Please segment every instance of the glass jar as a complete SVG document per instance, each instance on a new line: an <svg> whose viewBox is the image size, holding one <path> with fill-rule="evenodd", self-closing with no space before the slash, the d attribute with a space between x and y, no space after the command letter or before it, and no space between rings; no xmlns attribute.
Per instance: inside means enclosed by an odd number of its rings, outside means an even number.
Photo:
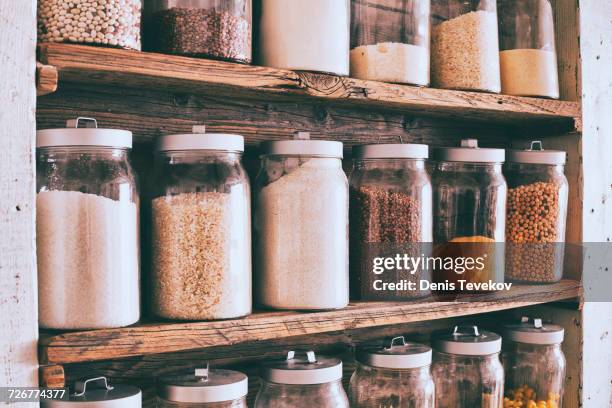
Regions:
<svg viewBox="0 0 612 408"><path fill-rule="evenodd" d="M252 0L152 0L146 9L147 19L147 40L150 45L150 50L170 54L209 58L220 60L244 63L250 63L252 59Z"/></svg>
<svg viewBox="0 0 612 408"><path fill-rule="evenodd" d="M296 357L296 352L290 351L286 359L269 363L264 365L261 372L262 382L261 387L257 395L254 408L283 408L310 407L325 408L349 408L349 402L341 381L343 372L341 359L319 356L318 358L313 351L308 351L305 357Z"/></svg>
<svg viewBox="0 0 612 408"><path fill-rule="evenodd" d="M433 177L434 192L433 196L434 208L433 236L434 240L434 254L443 259L449 257L455 261L451 264L446 262L434 265L434 282L442 284L464 280L469 283L504 283L504 245L507 185L502 172L502 164L505 158L504 149L479 148L476 140L468 139L461 142L461 147L433 149L436 162Z"/></svg>
<svg viewBox="0 0 612 408"><path fill-rule="evenodd" d="M386 257L393 257L399 253L408 254L414 257L420 257L430 251L432 239L432 188L430 179L425 167L425 161L428 157L428 149L427 145L411 144L380 144L353 147L353 169L350 179L350 255L352 295L356 299L401 299L422 297L428 295L431 291L421 289L419 284L420 280L430 280L430 274L426 268L411 269L373 270L374 260ZM389 284L393 284L392 290Z"/></svg>
<svg viewBox="0 0 612 408"><path fill-rule="evenodd" d="M247 408L246 396L248 392L248 379L246 375L240 372L228 370L204 368L206 369L196 369L194 375L189 375L159 378L157 388L158 397L156 407L161 408Z"/></svg>
<svg viewBox="0 0 612 408"><path fill-rule="evenodd" d="M76 408L84 406L94 408L142 408L142 393L140 389L136 387L122 384L110 386L105 377L96 377L94 378L89 378L83 381L77 381L71 389L73 392L65 396L59 393L58 397L63 399L45 399L41 398L40 405L43 408Z"/></svg>
<svg viewBox="0 0 612 408"><path fill-rule="evenodd" d="M383 407L406 408L435 408L435 386L430 371L432 356L431 348L415 343L406 343L403 337L398 337L393 339L388 347L368 347L359 349L356 356L357 368L351 378L349 392L352 408L379 408Z"/></svg>
<svg viewBox="0 0 612 408"><path fill-rule="evenodd" d="M254 227L256 243L255 250L257 279L255 291L257 302L264 307L276 309L311 310L323 310L338 309L347 306L349 299L348 244L348 180L342 168L343 147L341 142L313 140L286 140L263 143L261 149L261 166L256 182Z"/></svg>
<svg viewBox="0 0 612 408"><path fill-rule="evenodd" d="M499 17L501 80L502 93L511 95L554 98L559 99L559 84L555 43L555 34L553 9L549 0L501 0L499 4Z"/></svg>
<svg viewBox="0 0 612 408"><path fill-rule="evenodd" d="M350 73L351 77L363 79L426 86L430 84L430 0L351 0L351 34Z"/></svg>
<svg viewBox="0 0 612 408"><path fill-rule="evenodd" d="M497 11L496 0L440 0L432 3L432 82L434 86L439 88L493 92L499 93L501 89L499 55Z"/></svg>
<svg viewBox="0 0 612 408"><path fill-rule="evenodd" d="M79 118L67 121L67 128L41 130L37 132L37 254L39 297L39 323L41 327L51 329L88 329L122 327L135 323L140 319L139 198L136 177L128 159L128 153L132 146L132 133L124 130L98 128L95 119Z"/></svg>
<svg viewBox="0 0 612 408"><path fill-rule="evenodd" d="M141 50L141 16L142 0L109 0L95 2L82 0L65 1L53 0L38 0L38 42L57 42L76 43L123 48L137 50Z"/></svg>
<svg viewBox="0 0 612 408"><path fill-rule="evenodd" d="M504 408L523 407L552 408L558 408L563 406L562 401L564 391L566 360L561 347L564 337L564 329L560 326L549 324L542 324L541 319L530 320L524 317L520 324L510 325L505 328L509 346L503 354L503 359L505 371L506 385Z"/></svg>
<svg viewBox="0 0 612 408"><path fill-rule="evenodd" d="M260 65L283 69L312 71L316 71L345 76L349 74L349 39L350 9L349 0L261 0L261 18L259 26L259 38L258 57Z"/></svg>
<svg viewBox="0 0 612 408"><path fill-rule="evenodd" d="M566 159L566 151L544 150L540 141L532 141L530 149L510 151L505 171L509 186L508 195L506 231L506 278L515 281L537 283L549 283L558 282L563 277L564 246L568 201L568 181L564 174L564 166Z"/></svg>
<svg viewBox="0 0 612 408"><path fill-rule="evenodd" d="M435 351L432 369L436 390L436 408L501 408L503 403L504 373L499 354L501 350L501 338L498 334L479 330L477 326L456 326L452 333L438 333L433 336L433 346Z"/></svg>
<svg viewBox="0 0 612 408"><path fill-rule="evenodd" d="M157 161L159 188L152 201L152 289L153 311L157 316L168 319L191 320L207 320L237 318L250 314L252 309L250 197L250 190L248 177L241 163L244 141L243 136L235 135L205 133L205 127L196 126L191 134L167 135L159 139Z"/></svg>

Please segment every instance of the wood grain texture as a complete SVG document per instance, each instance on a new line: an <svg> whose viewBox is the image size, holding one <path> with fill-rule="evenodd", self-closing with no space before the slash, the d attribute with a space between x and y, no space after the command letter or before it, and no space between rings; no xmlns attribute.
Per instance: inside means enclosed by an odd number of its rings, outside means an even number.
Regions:
<svg viewBox="0 0 612 408"><path fill-rule="evenodd" d="M43 63L55 66L59 72L60 82L103 85L124 88L168 89L196 94L264 99L316 100L336 104L378 109L393 109L408 113L488 121L500 121L508 123L517 120L543 122L560 121L573 124L573 119L580 117L580 104L570 102L479 93L422 88L304 72L296 72L269 68L158 54L63 44L45 44L40 47L40 58Z"/></svg>
<svg viewBox="0 0 612 408"><path fill-rule="evenodd" d="M578 0L552 0L551 3L553 7L555 20L556 43L560 89L560 95L563 100L578 101L581 99L581 74L580 27L580 12Z"/></svg>
<svg viewBox="0 0 612 408"><path fill-rule="evenodd" d="M35 209L34 204L35 174L34 153L36 92L35 83L36 0L31 0L16 1L0 1L0 69L2 81L0 88L0 179L0 313L0 386L13 386L17 387L38 386L38 369L36 351L36 344L38 336L35 237ZM23 403L22 407L36 407L35 403Z"/></svg>
<svg viewBox="0 0 612 408"><path fill-rule="evenodd" d="M41 387L56 388L62 388L66 386L65 373L63 366L57 365L51 365L47 366L41 366L39 370L40 379L39 380Z"/></svg>
<svg viewBox="0 0 612 408"><path fill-rule="evenodd" d="M42 64L37 61L36 68L36 80L37 96L42 96L56 91L58 86L58 73L56 68L52 66Z"/></svg>

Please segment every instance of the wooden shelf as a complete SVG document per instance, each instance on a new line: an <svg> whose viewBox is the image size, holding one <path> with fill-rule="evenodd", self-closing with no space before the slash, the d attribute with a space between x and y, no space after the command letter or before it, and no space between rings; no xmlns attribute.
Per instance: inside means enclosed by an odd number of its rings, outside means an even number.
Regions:
<svg viewBox="0 0 612 408"><path fill-rule="evenodd" d="M271 68L166 55L86 46L59 44L44 44L39 47L39 61L57 70L60 86L62 82L89 85L93 84L125 88L157 89L161 90L248 99L322 101L328 104L384 110L393 110L426 116L442 116L448 119L479 120L523 125L530 124L556 125L568 129L579 128L581 114L580 103L545 99L517 97L493 94L422 88L320 74L275 69Z"/></svg>
<svg viewBox="0 0 612 408"><path fill-rule="evenodd" d="M581 292L580 283L572 280L564 280L559 283L547 285L514 285L511 291L486 294L472 295L460 301L380 302L357 302L342 310L312 313L284 312L258 312L244 319L210 322L144 324L125 328L75 332L59 334L41 334L40 345L40 364L61 364L115 359L171 352L197 350L211 347L234 345L269 340L277 340L297 336L336 332L434 320L444 318L464 316L578 298Z"/></svg>

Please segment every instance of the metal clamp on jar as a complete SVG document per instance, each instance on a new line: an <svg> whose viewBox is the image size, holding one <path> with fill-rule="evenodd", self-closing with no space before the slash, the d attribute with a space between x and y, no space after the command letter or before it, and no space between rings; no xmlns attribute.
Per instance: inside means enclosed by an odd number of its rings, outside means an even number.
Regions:
<svg viewBox="0 0 612 408"><path fill-rule="evenodd" d="M83 381L79 381L74 384L74 392L69 394L66 398L60 399L41 399L41 408L74 408L78 407L99 408L142 408L142 395L141 390L136 387L127 385L120 385L110 386L106 377L96 377L87 379Z"/></svg>

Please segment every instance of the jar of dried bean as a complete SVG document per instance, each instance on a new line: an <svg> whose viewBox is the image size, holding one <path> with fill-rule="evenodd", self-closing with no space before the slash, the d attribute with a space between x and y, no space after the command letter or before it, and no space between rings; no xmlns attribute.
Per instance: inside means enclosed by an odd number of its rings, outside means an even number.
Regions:
<svg viewBox="0 0 612 408"><path fill-rule="evenodd" d="M261 372L262 384L255 402L255 408L287 408L306 407L329 408L349 408L349 402L341 381L343 373L341 359L318 356L312 351L305 352L305 356L296 356L297 352L290 351L286 359L268 363L263 366Z"/></svg>
<svg viewBox="0 0 612 408"><path fill-rule="evenodd" d="M76 43L114 47L137 50L141 50L141 16L142 0L73 0L69 1L57 0L38 0L38 42L59 42Z"/></svg>
<svg viewBox="0 0 612 408"><path fill-rule="evenodd" d="M240 372L221 369L206 369L196 369L194 375L189 375L159 378L157 388L157 408L247 408L246 396L248 392L248 379L246 375Z"/></svg>
<svg viewBox="0 0 612 408"><path fill-rule="evenodd" d="M492 332L482 331L476 326L458 326L451 332L443 332L434 334L432 338L434 352L434 361L432 369L435 384L437 408L501 408L503 402L504 372L499 356L502 340L498 334Z"/></svg>
<svg viewBox="0 0 612 408"><path fill-rule="evenodd" d="M392 407L419 408L433 408L435 404L435 386L430 370L432 352L430 347L414 343L406 343L403 337L396 337L385 347L367 347L358 349L356 356L357 368L351 378L349 393L352 408Z"/></svg>
<svg viewBox="0 0 612 408"><path fill-rule="evenodd" d="M250 63L252 59L252 0L152 0L146 9L146 25L145 32L147 48L163 53L208 58L233 62Z"/></svg>
<svg viewBox="0 0 612 408"><path fill-rule="evenodd" d="M248 177L241 163L244 141L242 136L236 135L206 133L203 126L195 126L192 133L162 136L158 142L156 165L159 183L151 204L152 222L152 310L161 318L187 320L210 320L236 318L250 314L252 309L251 292L250 190Z"/></svg>
<svg viewBox="0 0 612 408"><path fill-rule="evenodd" d="M561 347L564 337L564 330L561 326L550 324L543 324L541 319L533 319L523 318L520 324L509 325L505 327L505 337L508 341L508 345L503 354L503 360L505 371L505 391L504 408L532 407L543 408L558 408L563 406L562 401L564 391L566 360Z"/></svg>
<svg viewBox="0 0 612 408"><path fill-rule="evenodd" d="M564 246L568 200L568 182L564 174L564 166L566 159L566 151L544 150L540 141L533 141L529 149L510 151L505 171L509 186L508 195L506 230L507 249L506 268L506 276L509 280L536 283L550 283L559 281L563 276Z"/></svg>
<svg viewBox="0 0 612 408"><path fill-rule="evenodd" d="M441 290L445 291L446 283L455 283L459 280L481 284L490 282L497 283L504 282L504 247L507 185L501 169L506 155L504 149L479 148L476 140L469 139L461 141L461 147L443 148L434 148L435 169L433 175L433 186L434 220L433 224L434 254L439 258L445 259L450 258L454 262L434 262L433 281L442 285ZM486 291L486 286L478 284L479 290Z"/></svg>
<svg viewBox="0 0 612 408"><path fill-rule="evenodd" d="M353 150L353 169L350 179L350 241L351 291L354 299L409 299L428 295L431 291L421 289L419 281L431 279L427 267L386 270L383 274L373 269L373 260L398 254L407 254L414 257L420 257L430 251L432 238L432 188L430 179L425 167L425 161L428 157L428 146L418 144L379 144L373 145L356 146Z"/></svg>

